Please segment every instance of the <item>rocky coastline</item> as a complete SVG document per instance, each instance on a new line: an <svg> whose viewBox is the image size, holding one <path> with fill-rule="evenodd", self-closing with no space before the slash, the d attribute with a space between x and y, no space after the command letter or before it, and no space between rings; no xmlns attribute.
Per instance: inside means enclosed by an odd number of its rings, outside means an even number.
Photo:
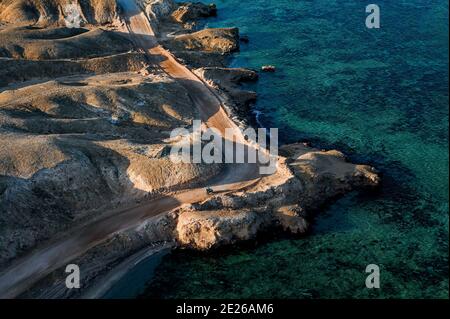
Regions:
<svg viewBox="0 0 450 319"><path fill-rule="evenodd" d="M57 269L19 297L32 298L75 298L86 297L93 287L125 260L134 254L150 247L180 248L205 251L252 240L262 234L270 235L276 232L282 232L295 236L306 234L314 213L331 201L353 190L376 187L380 181L377 171L369 166L349 163L341 152L334 150L320 150L303 143L281 146L277 173L261 178L259 182L244 189L233 193L218 194L200 203L180 207L170 212L144 220L139 226L122 231L91 249L73 262L83 269L83 288L78 290L66 290L64 284L65 269ZM239 86L242 82L258 80L258 72L242 68L227 68L229 55L239 50L240 37L238 28L208 29L196 30L196 20L220 14L215 5L198 3L176 3L171 0L140 0L140 4L157 32L158 41L181 62L186 65L219 96L230 117L242 127L248 126L251 106L257 99L256 93L244 90ZM152 73L151 68L144 68L148 73Z"/></svg>
<svg viewBox="0 0 450 319"><path fill-rule="evenodd" d="M373 167L348 163L341 152L334 150L327 151L315 149L305 143L291 144L281 147L280 175L266 178L257 186L238 193L216 196L204 202L177 210L176 240L180 246L203 251L255 238L258 234L279 230L296 235L303 234L307 231L312 212L316 211L337 197L355 189L376 187L379 183L379 176ZM222 57L238 50L241 41L238 28L208 29L197 31L192 30L196 20L218 14L214 4L190 3L182 3L168 18L182 23L178 25L178 31L173 25L169 29L171 33L180 34L171 38L167 36L167 25L172 24L165 18L161 19L163 26L159 28L163 32L159 36L164 44L177 58L182 55L181 61L189 66L193 71L198 76L221 96L230 116L244 127L251 121L251 107L257 98L256 93L244 90L239 86L243 82L253 82L258 80L258 72L243 68L227 68ZM181 11L188 18L181 20L177 17ZM207 61L207 66L199 66L199 61ZM194 51L193 55L185 54Z"/></svg>

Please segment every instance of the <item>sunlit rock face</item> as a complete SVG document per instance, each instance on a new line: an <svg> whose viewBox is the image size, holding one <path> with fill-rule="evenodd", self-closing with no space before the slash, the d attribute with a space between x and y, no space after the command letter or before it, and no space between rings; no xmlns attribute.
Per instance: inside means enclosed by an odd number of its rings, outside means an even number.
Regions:
<svg viewBox="0 0 450 319"><path fill-rule="evenodd" d="M170 15L177 6L174 0L138 0L138 2L141 7L146 13L150 17L154 19L159 20L166 17Z"/></svg>
<svg viewBox="0 0 450 319"><path fill-rule="evenodd" d="M266 226L266 221L263 216L268 214L254 212L250 210L219 210L217 211L203 211L199 212L193 211L183 212L179 217L176 231L178 240L182 245L201 250L205 250L231 244L242 241L253 239L262 228Z"/></svg>
<svg viewBox="0 0 450 319"><path fill-rule="evenodd" d="M197 19L202 18L214 16L218 13L215 4L211 4L207 5L199 2L193 3L188 2L186 3L180 3L178 7L172 14L173 19L181 23L185 23L189 21L193 21Z"/></svg>
<svg viewBox="0 0 450 319"><path fill-rule="evenodd" d="M173 40L166 42L167 45L175 50L183 50L198 51L211 52L223 54L230 53L239 50L239 32L238 28L217 28L213 29L206 29L192 33L176 36Z"/></svg>

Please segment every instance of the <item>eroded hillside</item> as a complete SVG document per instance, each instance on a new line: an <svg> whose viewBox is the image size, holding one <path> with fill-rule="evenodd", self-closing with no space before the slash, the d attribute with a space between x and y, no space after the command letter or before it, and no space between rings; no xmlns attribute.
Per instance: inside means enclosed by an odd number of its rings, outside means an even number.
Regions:
<svg viewBox="0 0 450 319"><path fill-rule="evenodd" d="M8 23L31 25L36 24L43 26L53 24L66 25L65 21L70 20L74 10L80 13L80 18L82 23L86 23L94 25L103 25L113 23L118 16L118 7L115 0L79 0L75 1L69 0L2 0L0 3L0 21Z"/></svg>
<svg viewBox="0 0 450 319"><path fill-rule="evenodd" d="M168 138L172 128L188 126L198 115L184 87L156 68L150 67L145 54L135 48L129 37L117 28L122 23L118 18L118 8L115 1L17 0L0 0L0 247L0 265L5 263L58 232L70 227L73 223L97 216L101 211L134 202L182 185L201 181L216 173L218 167L209 165L175 164L168 158ZM77 3L81 27L67 27L69 3Z"/></svg>

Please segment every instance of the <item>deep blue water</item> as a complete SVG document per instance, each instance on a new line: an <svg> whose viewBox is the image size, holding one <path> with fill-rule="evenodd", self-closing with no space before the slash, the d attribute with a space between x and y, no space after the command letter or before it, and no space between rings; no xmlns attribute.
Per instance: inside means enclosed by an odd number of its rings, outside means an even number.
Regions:
<svg viewBox="0 0 450 319"><path fill-rule="evenodd" d="M256 68L266 64L275 64L279 70L273 74L264 74L253 88L260 94L256 109L262 112L261 123L267 127L279 127L282 142L307 140L320 147L340 149L354 161L371 164L381 171L383 178L381 190L375 194L350 194L317 216L310 236L300 239L280 239L251 248L238 248L211 255L194 255L187 252L178 252L165 257L158 268L156 277L148 284L144 297L219 298L264 298L268 297L315 298L448 298L448 160L448 2L440 0L376 1L381 9L381 28L368 30L365 26L365 1L299 0L217 0L219 17L207 20L209 27L237 26L250 40L235 57L233 65ZM381 267L381 290L365 289L365 267L373 263Z"/></svg>

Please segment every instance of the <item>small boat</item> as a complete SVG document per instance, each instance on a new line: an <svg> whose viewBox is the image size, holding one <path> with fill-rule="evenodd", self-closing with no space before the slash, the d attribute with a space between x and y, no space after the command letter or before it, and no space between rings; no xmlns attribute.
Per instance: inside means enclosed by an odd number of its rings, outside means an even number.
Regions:
<svg viewBox="0 0 450 319"><path fill-rule="evenodd" d="M206 192L209 196L210 195L214 194L214 190L211 188L206 188Z"/></svg>
<svg viewBox="0 0 450 319"><path fill-rule="evenodd" d="M262 66L261 70L264 72L274 72L276 71L276 67L272 65L266 65Z"/></svg>

